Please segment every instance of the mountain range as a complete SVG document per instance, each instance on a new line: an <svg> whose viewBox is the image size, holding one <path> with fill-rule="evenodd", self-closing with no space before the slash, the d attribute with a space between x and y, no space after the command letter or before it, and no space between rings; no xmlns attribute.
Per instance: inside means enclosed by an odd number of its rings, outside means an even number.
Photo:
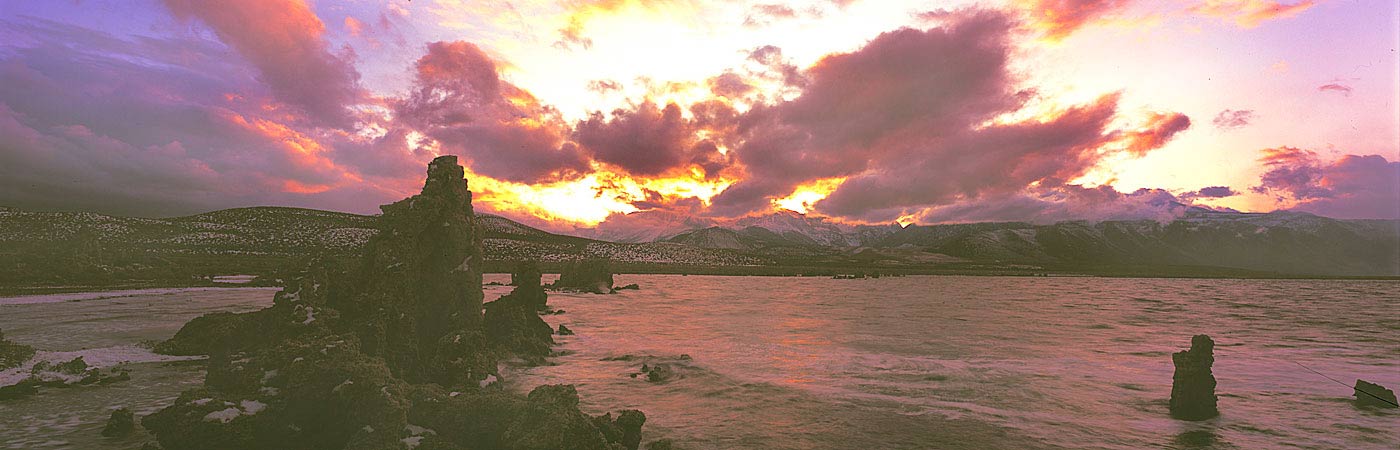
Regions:
<svg viewBox="0 0 1400 450"><path fill-rule="evenodd" d="M987 273L1026 274L1055 273L1160 276L1400 276L1400 220L1339 220L1298 212L1251 213L1223 212L1194 208L1174 220L1071 221L1049 224L1010 222L929 225L849 225L787 211L723 222L665 212L641 213L574 236L543 231L500 216L481 215L484 251L499 271L512 261L528 259L550 264L579 259L610 259L619 271L758 274L913 273ZM230 209L189 216L159 219L118 217L92 213L34 212L0 208L0 285L120 282L126 280L171 280L222 274L270 274L318 257L345 255L358 250L377 230L377 217L297 208L257 207Z"/></svg>

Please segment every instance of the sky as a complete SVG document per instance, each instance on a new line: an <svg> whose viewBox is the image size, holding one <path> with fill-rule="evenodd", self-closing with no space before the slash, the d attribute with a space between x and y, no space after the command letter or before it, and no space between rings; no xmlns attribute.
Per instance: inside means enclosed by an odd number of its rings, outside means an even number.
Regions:
<svg viewBox="0 0 1400 450"><path fill-rule="evenodd" d="M452 0L38 1L0 0L0 205L29 210L85 211L161 218L239 206L280 205L368 213L420 190L427 160L452 153L464 164L477 209L557 230L621 223L651 214L724 220L788 210L850 224L1147 219L1170 220L1189 206L1256 212L1294 210L1341 218L1400 218L1400 78L1397 6L1392 0L1012 0L1008 1L744 0Z"/></svg>

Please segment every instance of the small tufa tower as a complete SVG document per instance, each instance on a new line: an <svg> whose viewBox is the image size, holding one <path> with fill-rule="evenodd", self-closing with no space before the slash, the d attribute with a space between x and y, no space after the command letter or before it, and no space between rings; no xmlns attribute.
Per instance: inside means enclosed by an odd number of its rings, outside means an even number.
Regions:
<svg viewBox="0 0 1400 450"><path fill-rule="evenodd" d="M1217 398L1215 394L1216 380L1212 373L1214 341L1207 335L1197 335L1192 338L1192 343L1189 350L1173 353L1172 358L1175 367L1172 390L1169 404L1171 416L1176 419L1194 421L1207 420L1218 416Z"/></svg>

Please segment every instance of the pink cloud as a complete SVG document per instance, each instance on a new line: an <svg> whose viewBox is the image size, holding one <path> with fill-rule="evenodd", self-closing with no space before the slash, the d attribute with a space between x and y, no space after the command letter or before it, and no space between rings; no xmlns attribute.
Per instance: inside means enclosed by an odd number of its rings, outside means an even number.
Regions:
<svg viewBox="0 0 1400 450"><path fill-rule="evenodd" d="M237 51L259 70L261 79L280 100L299 109L316 123L343 128L350 126L356 121L348 107L360 101L365 94L358 85L359 75L353 66L350 55L332 55L324 38L325 26L304 1L295 0L251 0L231 2L205 2L193 0L165 0L165 4L177 17L198 19L212 29L221 40Z"/></svg>
<svg viewBox="0 0 1400 450"><path fill-rule="evenodd" d="M1291 147L1264 149L1260 160L1267 170L1261 176L1259 184L1251 188L1254 192L1272 195L1291 209L1337 218L1400 218L1400 162L1388 161L1380 155L1345 155L1334 161L1322 161L1315 152Z"/></svg>

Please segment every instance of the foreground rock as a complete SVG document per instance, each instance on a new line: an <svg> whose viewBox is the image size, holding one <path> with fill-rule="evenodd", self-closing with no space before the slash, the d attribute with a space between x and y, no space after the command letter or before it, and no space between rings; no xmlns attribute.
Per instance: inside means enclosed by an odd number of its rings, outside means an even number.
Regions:
<svg viewBox="0 0 1400 450"><path fill-rule="evenodd" d="M1391 408L1396 408L1400 407L1400 402L1397 402L1397 397L1394 391L1377 384L1358 379L1355 384L1354 389L1355 398L1354 402L1357 406L1368 407Z"/></svg>
<svg viewBox="0 0 1400 450"><path fill-rule="evenodd" d="M613 293L614 278L608 260L586 260L568 264L561 271L560 278L550 286L558 290L574 291L600 294Z"/></svg>
<svg viewBox="0 0 1400 450"><path fill-rule="evenodd" d="M535 312L544 299L536 276L502 299L482 305L480 236L461 168L451 156L433 160L422 194L382 207L381 230L368 244L360 261L319 261L303 277L289 282L270 308L246 314L207 315L193 321L157 349L178 354L210 354L208 373L203 387L183 392L173 405L141 420L165 450L202 449L606 449L620 447L622 436L610 440L581 410L572 386L541 386L526 396L505 392L497 384L497 360L511 354L540 359L550 351L552 329Z"/></svg>
<svg viewBox="0 0 1400 450"><path fill-rule="evenodd" d="M38 394L41 388L64 388L99 384L101 385L130 380L130 372L124 368L114 367L106 371L89 366L82 357L77 357L72 360L55 364L48 361L39 361L32 366L27 377L14 385L0 387L0 400L12 400Z"/></svg>
<svg viewBox="0 0 1400 450"><path fill-rule="evenodd" d="M35 351L32 347L12 342L6 339L1 329L0 331L0 370L8 369L20 366L34 356Z"/></svg>
<svg viewBox="0 0 1400 450"><path fill-rule="evenodd" d="M1214 341L1207 335L1197 335L1192 338L1190 350L1174 353L1172 357L1175 367L1172 390L1169 404L1171 416L1177 419L1195 421L1210 419L1219 415L1215 393L1216 381L1212 373Z"/></svg>

